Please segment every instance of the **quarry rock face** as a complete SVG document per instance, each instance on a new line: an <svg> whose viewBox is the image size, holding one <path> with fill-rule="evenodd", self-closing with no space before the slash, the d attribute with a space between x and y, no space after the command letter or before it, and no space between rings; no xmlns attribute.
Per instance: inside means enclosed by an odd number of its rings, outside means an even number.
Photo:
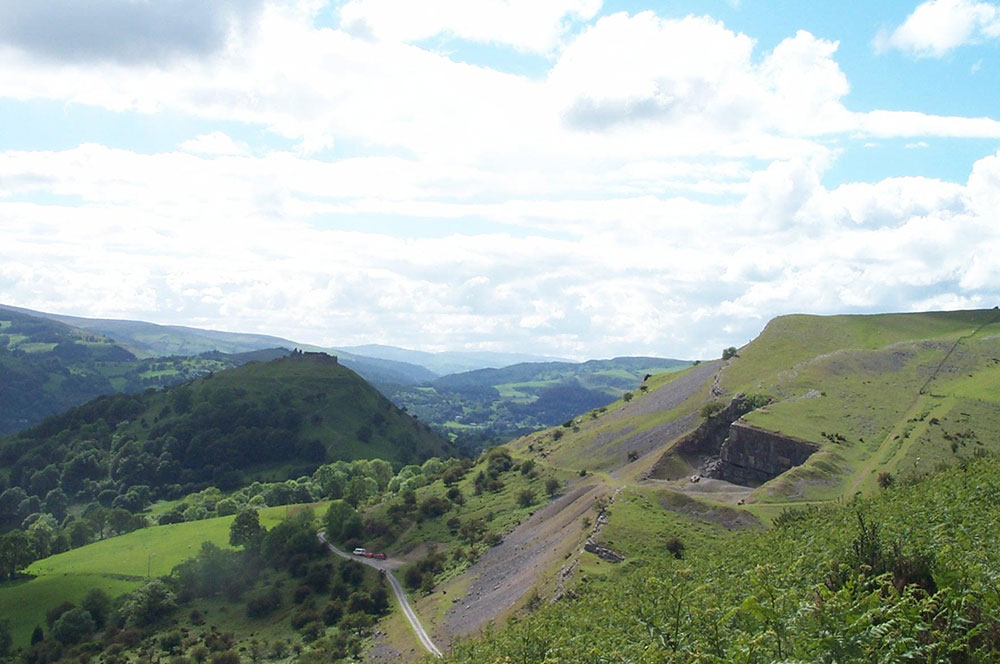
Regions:
<svg viewBox="0 0 1000 664"><path fill-rule="evenodd" d="M810 455L819 449L819 445L750 426L741 422L735 422L730 426L729 433L719 450L719 458L711 463L706 470L707 475L745 486L758 486L788 470L804 463Z"/></svg>
<svg viewBox="0 0 1000 664"><path fill-rule="evenodd" d="M820 446L814 443L754 427L741 420L742 416L760 406L760 400L738 393L725 408L707 418L692 432L683 438L652 467L647 476L659 479L678 479L682 476L670 462L672 458L682 458L688 465L702 469L693 478L706 477L720 479L743 486L756 487L805 462Z"/></svg>

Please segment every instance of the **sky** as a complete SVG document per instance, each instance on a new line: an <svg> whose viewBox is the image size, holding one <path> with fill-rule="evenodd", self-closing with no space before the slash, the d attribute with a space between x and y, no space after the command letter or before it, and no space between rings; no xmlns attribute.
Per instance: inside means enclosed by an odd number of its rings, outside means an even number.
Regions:
<svg viewBox="0 0 1000 664"><path fill-rule="evenodd" d="M1000 5L991 0L894 0L866 3L736 0L673 1L575 0L35 0L0 0L0 302L49 312L271 334L326 347L381 343L418 349L515 351L579 359L630 355L708 358L753 339L774 316L990 308L1000 303Z"/></svg>

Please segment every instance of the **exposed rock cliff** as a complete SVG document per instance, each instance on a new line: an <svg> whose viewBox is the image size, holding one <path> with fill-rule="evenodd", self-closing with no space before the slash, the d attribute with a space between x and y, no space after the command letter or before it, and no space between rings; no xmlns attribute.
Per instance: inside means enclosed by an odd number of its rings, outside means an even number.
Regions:
<svg viewBox="0 0 1000 664"><path fill-rule="evenodd" d="M805 462L811 454L820 448L817 444L753 427L741 422L736 422L730 427L728 436L720 447L718 459L711 462L705 467L705 475L745 486L758 486L788 470Z"/></svg>
<svg viewBox="0 0 1000 664"><path fill-rule="evenodd" d="M664 479L678 479L686 475L685 468L699 469L696 475L721 479L739 485L755 487L806 461L811 454L820 448L817 444L753 427L739 420L745 414L768 403L767 397L739 394L724 408L707 418L697 429L680 440L650 470L649 477Z"/></svg>

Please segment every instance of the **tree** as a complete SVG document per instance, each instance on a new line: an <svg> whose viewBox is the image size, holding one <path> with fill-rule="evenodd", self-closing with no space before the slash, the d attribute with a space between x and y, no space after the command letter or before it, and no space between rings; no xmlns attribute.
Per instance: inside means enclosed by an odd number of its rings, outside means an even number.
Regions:
<svg viewBox="0 0 1000 664"><path fill-rule="evenodd" d="M34 560L34 550L28 534L23 531L15 530L0 536L0 579L9 579Z"/></svg>
<svg viewBox="0 0 1000 664"><path fill-rule="evenodd" d="M164 582L158 579L154 579L126 596L119 610L127 625L145 626L151 624L174 609L176 605L176 599L173 593Z"/></svg>
<svg viewBox="0 0 1000 664"><path fill-rule="evenodd" d="M259 522L259 514L257 510L251 509L244 509L237 514L232 523L230 529L229 541L232 546L238 546L245 549L251 548L260 542L260 537L264 534L264 530Z"/></svg>
<svg viewBox="0 0 1000 664"><path fill-rule="evenodd" d="M547 493L550 497L554 497L558 493L560 486L560 482L555 478L550 477L546 480L545 484L545 488Z"/></svg>
<svg viewBox="0 0 1000 664"><path fill-rule="evenodd" d="M738 356L737 349L734 347L728 347L723 350L722 355L722 360L728 360Z"/></svg>
<svg viewBox="0 0 1000 664"><path fill-rule="evenodd" d="M81 602L81 607L89 612L94 621L98 630L104 626L111 611L111 599L103 589L95 588L90 590Z"/></svg>
<svg viewBox="0 0 1000 664"><path fill-rule="evenodd" d="M521 507L526 508L531 506L535 502L536 496L534 491L530 489L523 489L518 496L518 502Z"/></svg>
<svg viewBox="0 0 1000 664"><path fill-rule="evenodd" d="M345 531L352 518L358 516L356 511L350 504L343 500L333 500L330 505L324 519L324 525L327 538L332 541L340 541L346 537Z"/></svg>
<svg viewBox="0 0 1000 664"><path fill-rule="evenodd" d="M629 402L633 399L634 395L632 392L625 392L622 397L625 402Z"/></svg>
<svg viewBox="0 0 1000 664"><path fill-rule="evenodd" d="M82 640L96 630L96 625L88 610L81 608L73 608L66 612L56 620L52 627L51 633L54 638L64 644L75 644Z"/></svg>
<svg viewBox="0 0 1000 664"><path fill-rule="evenodd" d="M486 529L484 522L480 519L471 519L463 524L459 531L463 539L467 540L471 547L481 536Z"/></svg>
<svg viewBox="0 0 1000 664"><path fill-rule="evenodd" d="M62 522L66 516L69 503L67 496L61 488L55 488L47 493L43 505L43 510L53 516L57 522Z"/></svg>
<svg viewBox="0 0 1000 664"><path fill-rule="evenodd" d="M340 625L343 629L350 631L354 631L359 637L363 636L370 629L374 622L374 618L366 613L351 613L343 618Z"/></svg>

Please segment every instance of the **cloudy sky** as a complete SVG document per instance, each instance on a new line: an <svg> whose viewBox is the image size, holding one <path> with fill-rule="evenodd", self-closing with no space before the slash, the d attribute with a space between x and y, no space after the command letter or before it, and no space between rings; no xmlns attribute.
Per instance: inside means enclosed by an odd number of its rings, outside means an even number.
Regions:
<svg viewBox="0 0 1000 664"><path fill-rule="evenodd" d="M754 337L770 317L786 313L884 312L990 307L1000 303L1000 3L983 0L913 0L855 3L746 0L630 2L591 0L97 0L1 0L0 5L0 302L53 312L266 333L322 345L385 343L428 350L483 348L581 358L633 354L708 358Z"/></svg>

